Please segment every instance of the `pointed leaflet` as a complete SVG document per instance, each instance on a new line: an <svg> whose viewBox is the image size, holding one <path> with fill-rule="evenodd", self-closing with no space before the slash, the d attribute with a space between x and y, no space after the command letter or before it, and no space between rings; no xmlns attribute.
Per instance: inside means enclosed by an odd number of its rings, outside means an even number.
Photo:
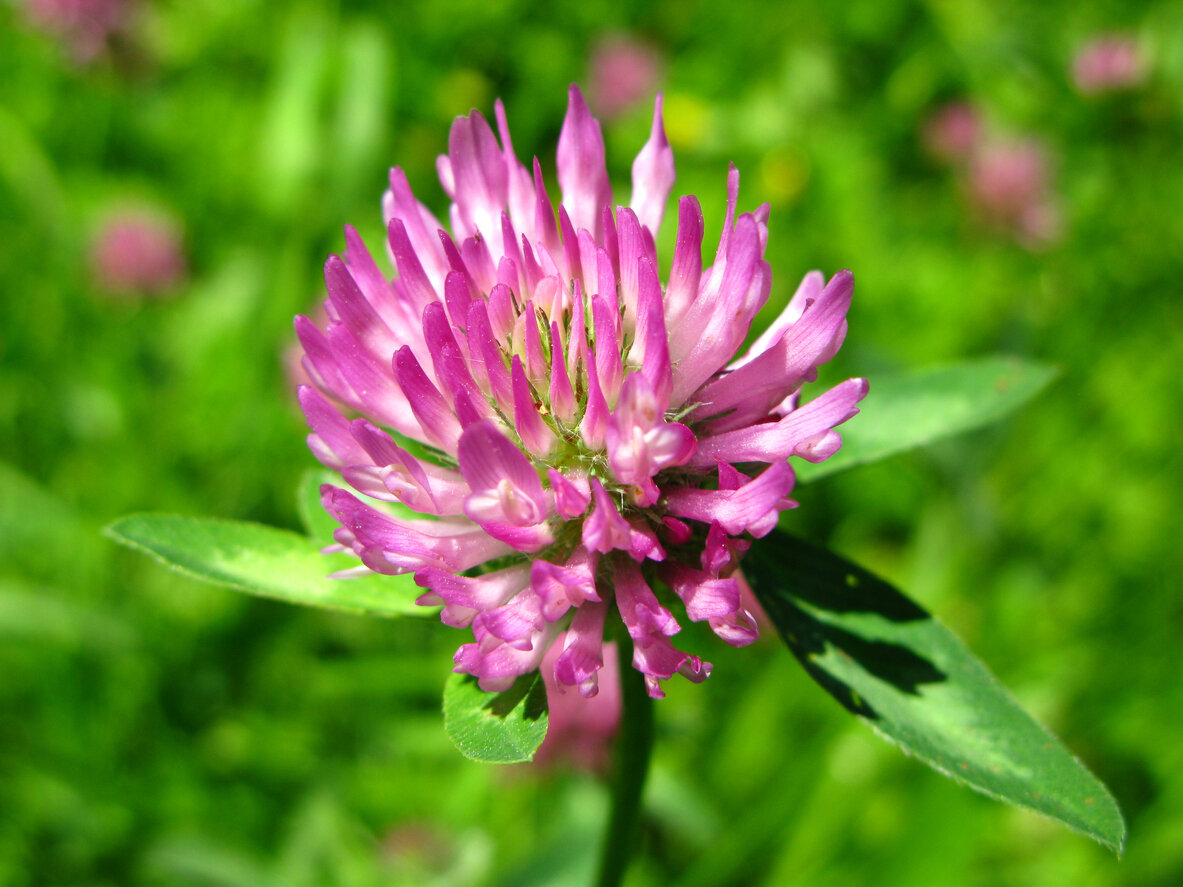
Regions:
<svg viewBox="0 0 1183 887"><path fill-rule="evenodd" d="M849 710L867 721L880 735L938 771L985 794L1039 812L1120 852L1126 832L1120 811L1105 787L1047 731L1035 722L989 672L948 629L890 585L833 554L778 532L755 544L745 561L745 572L761 604L809 675Z"/></svg>
<svg viewBox="0 0 1183 887"><path fill-rule="evenodd" d="M476 762L508 764L531 761L546 735L548 724L546 692L540 674L535 671L518 678L509 690L495 694L481 691L474 676L452 673L445 686L443 701L445 731L455 746L466 757Z"/></svg>
<svg viewBox="0 0 1183 887"><path fill-rule="evenodd" d="M344 555L325 556L319 552L325 541L310 539L295 533L253 523L162 514L142 514L125 517L108 526L104 532L115 541L153 557L157 561L191 578L293 603L379 616L430 615L437 611L415 605L415 599L421 593L410 576L380 576L373 574L351 579L329 579L326 574L358 565L358 560Z"/></svg>
<svg viewBox="0 0 1183 887"><path fill-rule="evenodd" d="M1033 397L1055 376L1055 369L1002 354L964 362L892 375L873 375L870 393L859 405L860 415L840 429L843 441L841 449L821 464L796 464L798 482L810 481L855 466L877 460L997 421Z"/></svg>

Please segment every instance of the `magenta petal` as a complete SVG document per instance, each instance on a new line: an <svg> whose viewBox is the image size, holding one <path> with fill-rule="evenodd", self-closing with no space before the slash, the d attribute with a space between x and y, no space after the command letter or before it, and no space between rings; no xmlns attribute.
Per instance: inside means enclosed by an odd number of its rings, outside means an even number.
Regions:
<svg viewBox="0 0 1183 887"><path fill-rule="evenodd" d="M600 388L606 401L610 405L614 404L619 394L623 376L620 351L621 345L621 332L617 326L619 315L603 295L592 296L592 310L594 325L595 340L596 370Z"/></svg>
<svg viewBox="0 0 1183 887"><path fill-rule="evenodd" d="M397 219L403 224L415 252L420 258L427 273L435 280L441 279L447 268L439 252L439 245L434 236L441 226L429 210L415 198L402 169L394 166L390 171L390 187L383 198L384 219L387 224Z"/></svg>
<svg viewBox="0 0 1183 887"><path fill-rule="evenodd" d="M565 208L560 205L559 210L559 223L562 240L563 254L566 266L564 273L568 281L583 277L582 258L580 240Z"/></svg>
<svg viewBox="0 0 1183 887"><path fill-rule="evenodd" d="M785 328L779 337L744 365L707 383L691 399L705 404L694 413L695 418L720 416L709 424L710 430L720 432L749 425L767 417L772 409L806 382L817 379L816 368L833 357L841 344L846 331L846 313L849 307L853 285L852 275L847 271L838 273L797 320Z"/></svg>
<svg viewBox="0 0 1183 887"><path fill-rule="evenodd" d="M726 617L708 620L708 623L717 636L732 646L739 647L748 645L758 639L759 633L757 623L751 612L741 607L732 614Z"/></svg>
<svg viewBox="0 0 1183 887"><path fill-rule="evenodd" d="M566 520L573 520L582 516L586 511L591 499L590 487L586 477L580 476L569 478L553 468L548 468L547 473L558 514Z"/></svg>
<svg viewBox="0 0 1183 887"><path fill-rule="evenodd" d="M515 354L512 361L511 376L513 391L515 429L524 446L535 455L545 456L550 452L556 441L555 436L540 414L533 393L527 380L519 357ZM532 317L527 324L537 327Z"/></svg>
<svg viewBox="0 0 1183 887"><path fill-rule="evenodd" d="M692 196L685 196L679 199L679 216L676 246L668 284L666 290L666 322L671 325L684 315L698 295L702 266L701 248L704 230L704 220L701 208L696 198Z"/></svg>
<svg viewBox="0 0 1183 887"><path fill-rule="evenodd" d="M511 404L513 397L511 379L500 348L493 336L485 301L475 300L469 304L467 334L473 366L478 374L477 383L485 384L496 402L502 405Z"/></svg>
<svg viewBox="0 0 1183 887"><path fill-rule="evenodd" d="M661 286L654 266L647 260L642 260L639 270L639 286L636 339L629 355L630 364L640 367L642 375L649 381L663 412L668 407L672 384L672 374Z"/></svg>
<svg viewBox="0 0 1183 887"><path fill-rule="evenodd" d="M308 425L314 431L307 440L315 456L328 468L339 470L345 465L369 462L366 452L357 443L350 432L349 423L320 393L310 386L304 385L298 388L298 397Z"/></svg>
<svg viewBox="0 0 1183 887"><path fill-rule="evenodd" d="M517 161L510 135L505 109L501 100L497 99L494 104L498 133L502 147L502 153L506 170L508 203L511 213L515 219L524 221L528 216L532 198L530 177L525 167Z"/></svg>
<svg viewBox="0 0 1183 887"><path fill-rule="evenodd" d="M810 303L816 301L826 287L826 277L819 271L814 270L807 273L799 284L797 289L783 311L753 343L751 347L743 357L732 362L729 369L737 369L745 365L772 346L801 316Z"/></svg>
<svg viewBox="0 0 1183 887"><path fill-rule="evenodd" d="M395 219L389 223L388 230L389 245L399 272L399 278L412 301L412 306L417 314L429 303L438 300L438 295L426 274L401 220Z"/></svg>
<svg viewBox="0 0 1183 887"><path fill-rule="evenodd" d="M556 659L554 672L556 681L560 684L579 687L581 693L585 698L593 696L597 688L595 677L604 664L603 649L603 632L607 610L607 603L589 602L580 607L576 613L567 632L562 653Z"/></svg>
<svg viewBox="0 0 1183 887"><path fill-rule="evenodd" d="M620 256L619 269L619 300L623 308L623 329L631 332L635 327L639 285L639 264L646 259L652 262L655 257L650 254L641 225L633 211L626 207L620 207L617 214ZM601 283L601 297L612 295L611 291L605 292ZM614 295L611 300L614 308L617 300Z"/></svg>
<svg viewBox="0 0 1183 887"><path fill-rule="evenodd" d="M524 566L518 566L474 577L457 576L437 568L426 568L415 573L415 582L421 587L429 589L446 603L478 612L495 608L504 604L529 584L529 569Z"/></svg>
<svg viewBox="0 0 1183 887"><path fill-rule="evenodd" d="M741 607L740 588L735 578L714 578L706 573L681 564L670 564L663 568L663 577L685 605L688 617L693 621L728 617Z"/></svg>
<svg viewBox="0 0 1183 887"><path fill-rule="evenodd" d="M769 466L759 477L737 490L715 490L676 488L664 491L664 498L671 515L709 523L718 523L727 534L736 535L748 529L750 525L762 520L771 511L775 511L783 498L791 491L794 481L793 472L786 462L779 461Z"/></svg>
<svg viewBox="0 0 1183 887"><path fill-rule="evenodd" d="M609 408L602 392L596 367L596 352L592 348L590 356L586 361L587 383L588 392L585 413L580 425L581 437L589 448L598 449L604 445L609 417Z"/></svg>
<svg viewBox="0 0 1183 887"><path fill-rule="evenodd" d="M537 385L544 384L548 378L549 367L543 352L539 327L538 319L533 302L527 302L520 317L524 322L524 334L525 368L528 372L528 377L530 382ZM554 278L545 278L550 281Z"/></svg>
<svg viewBox="0 0 1183 887"><path fill-rule="evenodd" d="M572 305L572 315L570 332L567 343L567 363L566 368L569 377L573 380L578 378L579 366L582 359L584 350L587 346L585 312L585 306L581 282L577 280L573 282Z"/></svg>
<svg viewBox="0 0 1183 887"><path fill-rule="evenodd" d="M465 512L478 523L497 523L520 527L529 527L544 521L546 514L546 501L540 481L530 461L490 421L486 420L469 426L460 437L456 451L461 472L473 491L466 501Z"/></svg>
<svg viewBox="0 0 1183 887"><path fill-rule="evenodd" d="M504 343L513 328L517 313L510 288L506 285L499 283L493 287L488 296L487 306L490 328L493 336L499 341Z"/></svg>
<svg viewBox="0 0 1183 887"><path fill-rule="evenodd" d="M533 178L535 194L534 238L541 243L552 256L559 255L561 251L561 244L554 210L546 190L539 161L535 158L533 164Z"/></svg>
<svg viewBox="0 0 1183 887"><path fill-rule="evenodd" d="M531 649L522 650L501 642L488 645L488 649L482 649L482 643L466 644L459 648L454 658L455 672L472 674L478 678L478 685L486 692L502 692L508 689L520 675L536 670L553 636L553 631L544 630L536 633L531 639Z"/></svg>
<svg viewBox="0 0 1183 887"><path fill-rule="evenodd" d="M605 553L617 549L628 551L631 546L631 527L621 515L617 506L598 479L592 477L591 482L593 505L591 514L584 522L582 530L582 542L589 550Z"/></svg>
<svg viewBox="0 0 1183 887"><path fill-rule="evenodd" d="M811 457L811 461L820 461L836 449L832 428L848 420L858 412L855 405L867 394L868 386L865 379L855 378L844 382L791 412L778 422L768 422L703 438L690 464L701 466L708 465L715 461L738 462L774 462L783 460L794 454Z"/></svg>
<svg viewBox="0 0 1183 887"><path fill-rule="evenodd" d="M473 624L475 629L482 630L520 650L532 650L534 634L541 631L545 625L541 610L541 601L533 589L527 588L502 606L487 610L475 617Z"/></svg>
<svg viewBox="0 0 1183 887"><path fill-rule="evenodd" d="M636 641L647 641L656 636L672 636L681 630L672 613L660 604L652 591L645 581L639 568L629 561L618 561L615 567L615 585L617 606L629 635Z"/></svg>
<svg viewBox="0 0 1183 887"><path fill-rule="evenodd" d="M572 606L579 607L588 601L599 601L600 597L596 589L595 578L598 555L579 545L574 550L565 563L561 565L542 560L535 560L531 567L531 585L542 601L542 612L547 621L555 621Z"/></svg>
<svg viewBox="0 0 1183 887"><path fill-rule="evenodd" d="M559 136L557 153L558 177L563 196L563 204L576 228L585 228L597 235L601 230L601 212L611 203L611 191L605 163L605 150L600 124L591 114L578 87L572 84L569 91L569 107Z"/></svg>
<svg viewBox="0 0 1183 887"><path fill-rule="evenodd" d="M466 570L513 550L509 546L491 537L479 527L467 521L404 520L384 513L363 503L347 491L326 485L322 490L322 504L342 525L337 541L347 544L374 572L389 574L413 572L428 567L438 567L455 572Z"/></svg>
<svg viewBox="0 0 1183 887"><path fill-rule="evenodd" d="M643 225L656 236L663 218L667 201L675 180L675 170L673 153L665 134L662 118L662 97L659 93L655 101L653 120L649 138L632 165L632 181L633 189L630 205Z"/></svg>
<svg viewBox="0 0 1183 887"><path fill-rule="evenodd" d="M469 407L476 407L481 417L491 417L483 395L468 368L468 362L457 341L443 305L434 301L426 307L423 313L423 336L431 354L436 377L446 392L452 395L458 413L461 407L458 396L461 392L467 395ZM461 419L462 426L468 423Z"/></svg>
<svg viewBox="0 0 1183 887"><path fill-rule="evenodd" d="M408 346L404 346L395 355L393 363L394 375L423 431L429 441L450 453L455 451L461 428L456 416L436 387L429 380Z"/></svg>
<svg viewBox="0 0 1183 887"><path fill-rule="evenodd" d="M549 390L550 408L556 419L565 424L569 424L574 420L577 406L576 397L567 372L565 357L563 352L560 332L557 322L552 321L550 329L551 369Z"/></svg>

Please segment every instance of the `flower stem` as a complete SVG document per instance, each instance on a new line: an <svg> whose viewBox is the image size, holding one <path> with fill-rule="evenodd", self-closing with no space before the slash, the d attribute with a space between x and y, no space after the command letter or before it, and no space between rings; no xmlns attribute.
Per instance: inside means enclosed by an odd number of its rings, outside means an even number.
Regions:
<svg viewBox="0 0 1183 887"><path fill-rule="evenodd" d="M643 675L631 666L632 645L625 639L617 644L622 695L621 723L617 739L611 811L604 842L597 887L620 887L638 837L637 821L643 789L649 765L653 741L653 712L652 701L647 693Z"/></svg>

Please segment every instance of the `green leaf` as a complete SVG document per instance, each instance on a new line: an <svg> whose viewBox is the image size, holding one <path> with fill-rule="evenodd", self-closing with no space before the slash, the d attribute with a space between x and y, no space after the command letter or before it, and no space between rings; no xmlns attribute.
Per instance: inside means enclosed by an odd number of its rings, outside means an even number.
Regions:
<svg viewBox="0 0 1183 887"><path fill-rule="evenodd" d="M452 673L445 685L443 707L446 733L456 747L465 757L477 762L507 764L531 761L546 735L548 722L545 686L538 671L520 677L509 690L496 694L486 693L479 688L476 677Z"/></svg>
<svg viewBox="0 0 1183 887"><path fill-rule="evenodd" d="M841 449L822 464L795 463L798 481L809 481L996 422L1037 394L1057 374L1054 368L1000 355L960 363L876 377L870 380L870 392L859 406L860 414L839 429L844 441Z"/></svg>
<svg viewBox="0 0 1183 887"><path fill-rule="evenodd" d="M312 539L322 546L328 546L334 542L333 533L340 525L336 519L328 513L321 503L320 489L323 484L330 484L338 487L344 485L340 475L326 470L313 468L305 471L301 478L297 493L297 508L302 523Z"/></svg>
<svg viewBox="0 0 1183 887"><path fill-rule="evenodd" d="M357 561L345 555L321 555L322 543L289 531L252 523L164 514L142 514L125 517L108 526L104 532L117 542L144 553L191 578L289 602L365 614L385 616L430 614L433 610L416 606L415 600L422 590L416 587L411 576L367 575L351 579L328 579L330 573L357 565Z"/></svg>
<svg viewBox="0 0 1183 887"><path fill-rule="evenodd" d="M944 774L992 797L1040 812L1120 852L1126 832L1119 808L1104 786L1048 732L1035 722L1009 693L948 629L889 584L839 557L778 532L752 547L744 569L761 604L809 675L850 711L867 721L877 733Z"/></svg>

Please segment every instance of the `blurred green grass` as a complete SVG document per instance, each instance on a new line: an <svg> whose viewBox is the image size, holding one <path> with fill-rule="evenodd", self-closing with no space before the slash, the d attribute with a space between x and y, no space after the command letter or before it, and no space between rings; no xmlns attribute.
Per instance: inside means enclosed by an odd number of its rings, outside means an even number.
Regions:
<svg viewBox="0 0 1183 887"><path fill-rule="evenodd" d="M18 3L0 12L0 280L0 802L0 882L15 885L582 884L599 834L604 792L588 775L492 769L464 762L444 738L438 700L459 635L437 624L371 622L248 599L184 580L102 540L98 528L127 511L169 510L297 526L295 485L312 461L281 363L294 315L316 302L323 256L342 247L343 222L377 239L386 167L398 162L429 206L444 207L433 169L452 115L505 98L519 155L539 154L549 175L568 82L587 77L591 45L605 33L635 33L664 53L667 121L679 163L676 193L697 193L717 234L729 160L742 170L741 205L772 201L769 248L779 305L808 268L853 268L857 282L848 343L823 380L885 371L1005 350L1057 365L1062 375L1049 391L1003 426L800 488L794 527L889 577L943 617L1115 792L1130 822L1129 851L1120 863L1078 836L955 787L883 745L810 684L773 639L739 652L694 635L717 668L704 686L674 686L659 710L659 743L635 885L1177 885L1183 878L1183 688L1178 679L1183 555L1170 526L1183 476L1177 441L1183 395L1183 171L1180 167L1183 18L1176 4L987 4L974 0L845 4L585 4L541 10L523 2L276 5L145 2L115 51L84 65L27 22ZM975 101L996 131L1034 135L1048 143L1065 220L1063 239L1035 253L972 219L955 176L925 157L918 132L935 107L957 97ZM184 222L189 281L168 301L110 300L97 290L85 256L107 209L134 200L162 206ZM1094 31L1133 30L1151 51L1152 78L1128 97L1083 99L1069 83L1072 51ZM643 106L605 125L610 166L622 187L648 124Z"/></svg>

